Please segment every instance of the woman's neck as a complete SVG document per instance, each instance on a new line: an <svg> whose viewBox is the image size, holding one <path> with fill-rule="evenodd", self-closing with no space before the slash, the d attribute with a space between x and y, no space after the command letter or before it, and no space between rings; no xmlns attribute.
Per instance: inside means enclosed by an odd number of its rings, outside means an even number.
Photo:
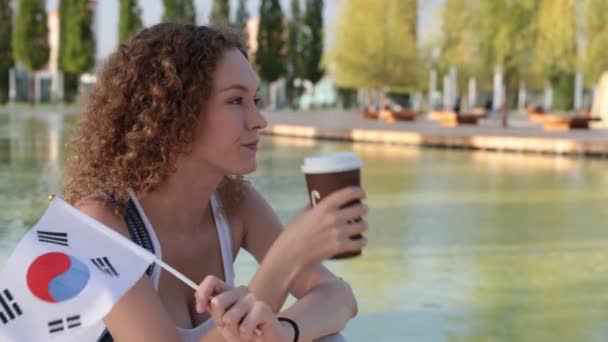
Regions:
<svg viewBox="0 0 608 342"><path fill-rule="evenodd" d="M203 167L199 164L187 163L182 161L177 164L177 171L171 174L156 190L143 194L138 194L141 203L148 216L157 230L168 230L186 232L191 229L198 229L208 213L210 199L225 175L212 167Z"/></svg>

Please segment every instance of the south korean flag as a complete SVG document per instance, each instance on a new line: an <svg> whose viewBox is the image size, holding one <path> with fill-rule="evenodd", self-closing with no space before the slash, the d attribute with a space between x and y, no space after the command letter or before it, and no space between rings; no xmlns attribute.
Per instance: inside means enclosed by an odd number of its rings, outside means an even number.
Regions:
<svg viewBox="0 0 608 342"><path fill-rule="evenodd" d="M97 333L104 318L119 299L142 275L151 263L155 262L155 256L104 225L82 213L59 198L54 198L42 218L20 241L0 274L0 341L78 341L80 336Z"/></svg>

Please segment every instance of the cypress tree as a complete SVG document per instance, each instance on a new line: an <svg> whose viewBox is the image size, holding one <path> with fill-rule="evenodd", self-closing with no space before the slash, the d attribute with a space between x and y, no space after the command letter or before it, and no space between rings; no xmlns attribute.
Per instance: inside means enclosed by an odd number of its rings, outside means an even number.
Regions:
<svg viewBox="0 0 608 342"><path fill-rule="evenodd" d="M163 0L164 11L163 16L163 22L176 22L188 24L196 24L196 13L194 5L192 0Z"/></svg>
<svg viewBox="0 0 608 342"><path fill-rule="evenodd" d="M12 37L12 10L8 1L1 1L0 4L0 103L4 103L8 100L9 76L9 71L13 64Z"/></svg>
<svg viewBox="0 0 608 342"><path fill-rule="evenodd" d="M127 39L132 35L141 30L143 26L141 18L141 10L137 4L137 0L120 0L120 8L119 31L119 41L121 42Z"/></svg>
<svg viewBox="0 0 608 342"><path fill-rule="evenodd" d="M306 0L305 12L303 20L304 30L302 53L303 61L302 65L303 69L304 77L315 84L323 77L324 71L320 64L323 53L323 0Z"/></svg>
<svg viewBox="0 0 608 342"><path fill-rule="evenodd" d="M64 73L64 92L66 101L71 101L76 94L80 75L92 69L95 62L95 41L92 28L93 14L93 10L88 0L62 0L60 3L60 35L59 64L60 68Z"/></svg>
<svg viewBox="0 0 608 342"><path fill-rule="evenodd" d="M13 55L15 60L21 62L30 71L35 71L43 67L48 62L49 54L47 19L44 0L20 0L18 9L13 36Z"/></svg>
<svg viewBox="0 0 608 342"><path fill-rule="evenodd" d="M229 6L229 0L214 0L212 6L211 14L209 18L210 24L216 26L227 26L229 23L229 15L230 11Z"/></svg>
<svg viewBox="0 0 608 342"><path fill-rule="evenodd" d="M255 60L261 79L268 82L274 82L285 74L285 56L283 50L285 44L284 39L283 15L280 4L278 0L261 0L260 9L260 19L258 35L258 49Z"/></svg>
<svg viewBox="0 0 608 342"><path fill-rule="evenodd" d="M246 26L247 21L249 18L249 14L246 7L246 0L239 0L236 14L235 23L234 22L235 27L240 31L238 32L244 31Z"/></svg>
<svg viewBox="0 0 608 342"><path fill-rule="evenodd" d="M288 102L293 108L295 105L295 100L298 95L294 84L295 78L303 78L302 71L302 21L300 7L300 0L292 0L290 5L291 17L288 26L287 53L287 87L286 87Z"/></svg>

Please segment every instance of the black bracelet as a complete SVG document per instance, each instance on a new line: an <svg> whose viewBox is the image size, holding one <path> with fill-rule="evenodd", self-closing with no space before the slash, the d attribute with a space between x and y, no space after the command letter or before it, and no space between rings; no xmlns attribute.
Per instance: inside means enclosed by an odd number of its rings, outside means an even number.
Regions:
<svg viewBox="0 0 608 342"><path fill-rule="evenodd" d="M283 317L277 317L278 321L286 322L290 324L293 327L294 331L294 342L298 342L299 338L299 328L296 322L293 320L289 318Z"/></svg>

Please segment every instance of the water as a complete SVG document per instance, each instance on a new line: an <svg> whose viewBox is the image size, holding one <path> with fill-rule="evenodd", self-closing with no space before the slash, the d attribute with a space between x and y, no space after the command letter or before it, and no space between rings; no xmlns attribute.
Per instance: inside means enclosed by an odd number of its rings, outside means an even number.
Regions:
<svg viewBox="0 0 608 342"><path fill-rule="evenodd" d="M306 203L305 184L298 167L303 157L313 153L354 150L364 159L363 183L369 195L369 244L362 257L346 261L328 262L327 266L352 284L359 302L359 315L349 323L343 334L352 341L608 341L608 325L604 324L608 311L608 207L608 160L582 160L556 157L322 142L265 137L259 153L259 169L250 179L274 207L285 223ZM34 224L45 208L48 194L58 192L64 154L63 148L73 117L54 113L30 115L22 111L18 114L0 114L0 266L26 230ZM255 270L255 261L243 252L237 260L237 283L245 283Z"/></svg>

